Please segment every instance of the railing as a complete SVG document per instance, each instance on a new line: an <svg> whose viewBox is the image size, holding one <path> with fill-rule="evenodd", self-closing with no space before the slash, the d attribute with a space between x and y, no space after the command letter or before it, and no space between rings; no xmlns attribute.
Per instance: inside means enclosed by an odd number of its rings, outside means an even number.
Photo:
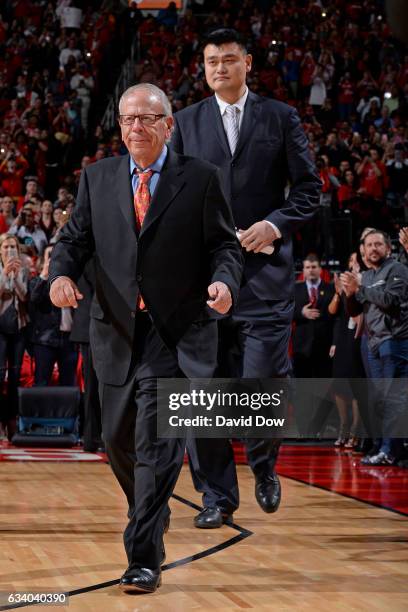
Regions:
<svg viewBox="0 0 408 612"><path fill-rule="evenodd" d="M120 74L101 121L102 130L110 131L115 127L116 123L119 100L123 92L129 87L135 83L135 66L140 56L140 44L139 35L138 32L132 44L129 56L124 63Z"/></svg>

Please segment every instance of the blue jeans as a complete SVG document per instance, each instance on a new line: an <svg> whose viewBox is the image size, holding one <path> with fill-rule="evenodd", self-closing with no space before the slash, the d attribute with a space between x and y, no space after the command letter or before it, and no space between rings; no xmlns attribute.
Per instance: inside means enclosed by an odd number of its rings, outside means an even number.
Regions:
<svg viewBox="0 0 408 612"><path fill-rule="evenodd" d="M368 356L370 375L373 379L385 379L374 383L377 391L379 400L383 406L382 422L383 438L380 451L397 458L401 453L403 446L402 440L406 435L404 424L407 420L408 374L408 339L390 339L383 341L378 350L378 354L373 354L370 350ZM396 438L396 432L401 432L401 437Z"/></svg>

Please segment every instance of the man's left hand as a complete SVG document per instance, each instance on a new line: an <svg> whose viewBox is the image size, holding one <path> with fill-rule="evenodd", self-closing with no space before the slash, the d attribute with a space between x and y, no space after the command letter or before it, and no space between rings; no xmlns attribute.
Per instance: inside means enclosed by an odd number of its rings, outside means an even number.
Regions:
<svg viewBox="0 0 408 612"><path fill-rule="evenodd" d="M226 314L230 309L232 305L232 300L231 293L228 287L224 282L217 281L208 286L208 294L210 299L206 302L208 306L213 309L217 312L221 314Z"/></svg>
<svg viewBox="0 0 408 612"><path fill-rule="evenodd" d="M361 282L360 281L360 275L356 273L352 272L345 272L340 275L340 279L344 290L347 297L348 297L356 293L360 287Z"/></svg>
<svg viewBox="0 0 408 612"><path fill-rule="evenodd" d="M271 224L264 220L255 223L246 230L240 230L240 234L239 239L242 247L246 249L246 251L253 251L254 253L258 253L266 247L271 245L278 237L274 229Z"/></svg>

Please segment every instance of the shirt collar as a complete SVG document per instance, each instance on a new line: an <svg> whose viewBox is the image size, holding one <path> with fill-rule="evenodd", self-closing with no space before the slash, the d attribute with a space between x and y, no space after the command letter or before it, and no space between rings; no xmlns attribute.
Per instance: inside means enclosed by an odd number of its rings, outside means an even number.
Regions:
<svg viewBox="0 0 408 612"><path fill-rule="evenodd" d="M249 92L248 87L246 87L246 89L242 97L237 100L232 106L239 108L239 109L242 114ZM220 109L221 115L224 115L226 108L231 105L230 104L221 99L215 92L215 95L216 101Z"/></svg>
<svg viewBox="0 0 408 612"><path fill-rule="evenodd" d="M321 283L321 279L320 278L316 281L318 282L313 283L307 279L306 284L309 292L312 289L310 288L314 288L318 289Z"/></svg>
<svg viewBox="0 0 408 612"><path fill-rule="evenodd" d="M142 171L151 170L157 173L161 172L167 156L168 150L167 145L164 145L161 153L157 159L149 166ZM130 156L130 172L131 176L133 176L135 169L142 170L136 164L131 155Z"/></svg>

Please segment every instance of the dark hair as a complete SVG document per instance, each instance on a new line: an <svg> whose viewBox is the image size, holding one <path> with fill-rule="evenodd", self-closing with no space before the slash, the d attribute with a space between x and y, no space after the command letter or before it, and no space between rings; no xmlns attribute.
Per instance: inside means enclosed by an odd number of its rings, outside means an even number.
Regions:
<svg viewBox="0 0 408 612"><path fill-rule="evenodd" d="M383 236L385 244L390 248L392 248L392 244L391 241L389 234L382 230L374 229L372 229L372 230L366 233L362 242L364 244L365 244L366 238L371 235L375 234L379 234Z"/></svg>
<svg viewBox="0 0 408 612"><path fill-rule="evenodd" d="M224 44L231 43L237 43L241 48L245 52L247 52L247 46L246 41L240 33L233 29L229 28L221 28L214 30L207 33L203 41L202 48L203 51L207 45L212 44L218 47Z"/></svg>
<svg viewBox="0 0 408 612"><path fill-rule="evenodd" d="M353 177L353 187L355 186L356 180L357 179L356 174L353 170L352 168L346 168L343 173L341 177L340 182L344 185L348 184L347 183L346 178L347 173L351 173Z"/></svg>
<svg viewBox="0 0 408 612"><path fill-rule="evenodd" d="M312 263L317 263L320 267L320 261L317 255L313 253L310 253L305 257L303 261L305 262L306 261Z"/></svg>

